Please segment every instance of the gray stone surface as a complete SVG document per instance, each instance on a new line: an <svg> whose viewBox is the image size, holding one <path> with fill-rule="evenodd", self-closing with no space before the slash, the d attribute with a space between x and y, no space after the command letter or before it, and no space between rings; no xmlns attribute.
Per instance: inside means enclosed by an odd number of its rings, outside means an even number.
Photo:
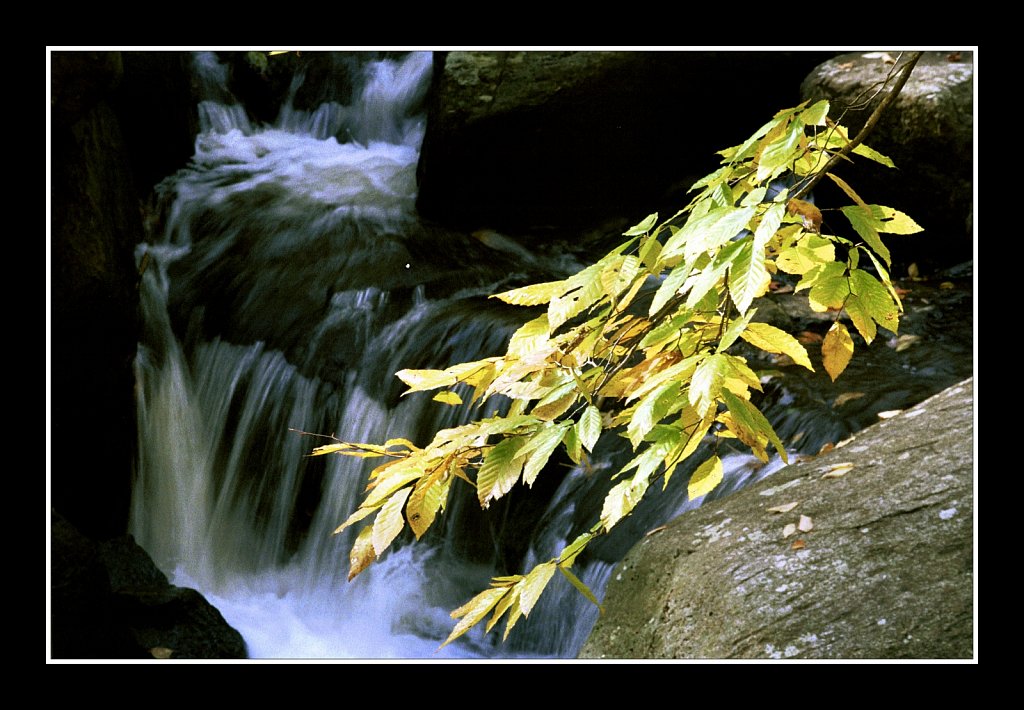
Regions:
<svg viewBox="0 0 1024 710"><path fill-rule="evenodd" d="M866 429L830 453L796 463L752 487L683 516L635 546L613 574L605 600L605 612L579 655L584 658L965 658L974 656L973 506L973 379L969 379L898 415ZM784 525L799 522L801 515L810 517L814 529L784 537ZM840 478L821 477L839 463L853 463L853 468ZM790 513L772 513L767 509L792 502L800 503Z"/></svg>

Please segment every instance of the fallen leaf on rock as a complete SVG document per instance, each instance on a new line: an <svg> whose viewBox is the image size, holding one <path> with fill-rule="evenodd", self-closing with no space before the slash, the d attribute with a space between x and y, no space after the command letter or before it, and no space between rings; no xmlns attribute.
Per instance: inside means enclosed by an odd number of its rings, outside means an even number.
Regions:
<svg viewBox="0 0 1024 710"><path fill-rule="evenodd" d="M814 527L812 519L808 516L805 515L801 515L797 529L803 532L807 532L812 531Z"/></svg>
<svg viewBox="0 0 1024 710"><path fill-rule="evenodd" d="M837 396L833 404L833 408L841 406L847 402L863 397L866 394L862 392L845 392Z"/></svg>
<svg viewBox="0 0 1024 710"><path fill-rule="evenodd" d="M645 538L653 535L666 529L668 525L661 525L645 533Z"/></svg>
<svg viewBox="0 0 1024 710"><path fill-rule="evenodd" d="M921 340L921 336L910 334L905 334L898 337L889 342L890 347L894 347L897 352L902 352L915 345Z"/></svg>
<svg viewBox="0 0 1024 710"><path fill-rule="evenodd" d="M855 62L846 62L839 64L838 67L843 70L847 70L851 69L855 66Z"/></svg>
<svg viewBox="0 0 1024 710"><path fill-rule="evenodd" d="M863 58L870 59L880 59L886 63L895 64L896 60L887 52L870 52L862 55Z"/></svg>
<svg viewBox="0 0 1024 710"><path fill-rule="evenodd" d="M944 289L947 290L955 288L955 284L951 282L947 281L940 283L940 289Z"/></svg>
<svg viewBox="0 0 1024 710"><path fill-rule="evenodd" d="M948 62L960 62L962 58L962 53L958 51L959 52L953 52L948 54L946 58Z"/></svg>
<svg viewBox="0 0 1024 710"><path fill-rule="evenodd" d="M150 651L153 657L159 659L168 659L172 657L173 651L172 649L164 647L155 647L150 649Z"/></svg>
<svg viewBox="0 0 1024 710"><path fill-rule="evenodd" d="M919 279L920 273L918 265L914 262L909 265L907 270L908 276L912 279Z"/></svg>
<svg viewBox="0 0 1024 710"><path fill-rule="evenodd" d="M894 287L894 290L898 296L903 297L912 292L912 289L905 288L899 287Z"/></svg>
<svg viewBox="0 0 1024 710"><path fill-rule="evenodd" d="M882 420L893 418L899 414L904 410L888 410L877 413L878 419L884 419Z"/></svg>
<svg viewBox="0 0 1024 710"><path fill-rule="evenodd" d="M836 448L835 444L831 442L826 442L818 451L817 455L820 456L829 452Z"/></svg>
<svg viewBox="0 0 1024 710"><path fill-rule="evenodd" d="M850 443L855 440L856 436L852 436L839 442L835 446L835 448L842 448Z"/></svg>
<svg viewBox="0 0 1024 710"><path fill-rule="evenodd" d="M838 463L827 468L821 478L826 479L840 478L854 468L854 464L849 462Z"/></svg>
<svg viewBox="0 0 1024 710"><path fill-rule="evenodd" d="M798 501L776 506L766 508L766 512L779 513L785 513L790 511L794 509L799 503Z"/></svg>
<svg viewBox="0 0 1024 710"><path fill-rule="evenodd" d="M807 543L802 539L797 539L792 543L791 549L796 550L800 550L805 548Z"/></svg>
<svg viewBox="0 0 1024 710"><path fill-rule="evenodd" d="M783 537L786 538L793 534L797 531L797 527L794 523L789 523L784 527L783 532Z"/></svg>

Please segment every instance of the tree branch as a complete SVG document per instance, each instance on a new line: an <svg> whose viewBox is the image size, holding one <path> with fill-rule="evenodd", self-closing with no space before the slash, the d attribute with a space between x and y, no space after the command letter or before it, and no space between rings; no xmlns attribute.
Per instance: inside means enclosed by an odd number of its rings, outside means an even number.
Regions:
<svg viewBox="0 0 1024 710"><path fill-rule="evenodd" d="M891 91L882 101L870 116L857 136L832 157L822 170L809 182L801 188L791 198L798 199L808 194L825 175L832 171L840 161L846 158L857 147L862 143L875 127L881 116L900 93L921 56L923 52L914 52L902 69Z"/></svg>

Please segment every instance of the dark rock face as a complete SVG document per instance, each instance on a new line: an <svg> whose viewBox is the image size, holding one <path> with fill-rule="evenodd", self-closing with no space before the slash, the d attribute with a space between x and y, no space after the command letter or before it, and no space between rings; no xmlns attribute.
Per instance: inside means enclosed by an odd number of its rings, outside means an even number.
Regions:
<svg viewBox="0 0 1024 710"><path fill-rule="evenodd" d="M220 613L195 590L173 586L129 535L97 544L83 536L55 512L52 519L51 650L53 658L247 658L245 643L240 634L226 623Z"/></svg>
<svg viewBox="0 0 1024 710"><path fill-rule="evenodd" d="M116 116L104 97L119 79L121 60L110 53L56 53L52 55L53 116L51 142L51 220L53 440L52 465L52 503L87 534L104 537L125 531L135 442L132 362L137 342L137 296L133 247L142 237L143 227L127 152ZM82 465L83 457L94 462L99 455L103 465Z"/></svg>
<svg viewBox="0 0 1024 710"><path fill-rule="evenodd" d="M974 75L973 52L925 52L904 88L865 142L892 159L898 168L894 171L860 159L836 171L869 203L882 203L908 213L927 231L919 235L887 237L887 244L902 268L915 260L922 267L942 268L971 259L973 222L973 117ZM843 54L820 65L807 77L801 88L803 98L815 100L826 98L832 103L831 117L850 107L841 121L855 136L887 92L878 92L879 84L894 66L881 58L865 57L863 53ZM827 202L826 190L831 186L823 185L817 196ZM896 51L888 53L893 59L899 55Z"/></svg>
<svg viewBox="0 0 1024 710"><path fill-rule="evenodd" d="M661 199L673 211L685 204L684 194L691 182L716 168L715 151L739 143L778 110L798 102L798 85L811 69L830 55L808 52L453 52L437 56L428 125L419 166L419 210L424 216L461 228L489 227L514 231L552 226L579 230L613 216L648 214Z"/></svg>
<svg viewBox="0 0 1024 710"><path fill-rule="evenodd" d="M860 432L848 444L825 455L792 465L754 486L683 516L637 545L616 569L607 591L604 613L580 655L585 658L971 658L973 654L973 380L967 380L895 417ZM801 514L810 518L814 529L784 537L784 525L799 522ZM854 466L839 478L821 478L841 462ZM794 510L779 515L766 509L798 501Z"/></svg>

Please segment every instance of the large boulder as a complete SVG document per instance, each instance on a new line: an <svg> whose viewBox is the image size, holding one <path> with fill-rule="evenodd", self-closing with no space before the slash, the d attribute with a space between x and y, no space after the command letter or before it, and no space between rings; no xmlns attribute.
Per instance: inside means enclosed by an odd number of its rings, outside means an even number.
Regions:
<svg viewBox="0 0 1024 710"><path fill-rule="evenodd" d="M973 242L974 76L973 52L925 52L900 93L865 142L893 160L898 169L886 169L863 159L842 167L836 172L854 186L865 200L891 206L910 214L927 231L922 235L890 238L886 241L901 269L914 261L921 267L944 267L971 259ZM898 66L888 61L899 57L898 51L842 54L820 65L802 82L801 93L806 100L828 99L833 105L832 117L839 117L854 137L889 91L879 91L882 81ZM834 188L826 184L818 192L819 200L829 201L827 191Z"/></svg>
<svg viewBox="0 0 1024 710"><path fill-rule="evenodd" d="M51 577L51 656L60 659L116 658L246 658L246 646L240 634L228 625L219 612L194 590L172 586L141 547L128 535L99 543L89 540L55 512L51 521L52 572Z"/></svg>
<svg viewBox="0 0 1024 710"><path fill-rule="evenodd" d="M512 232L553 227L578 231L612 217L642 217L664 202L664 209L679 209L690 183L716 167L715 151L740 142L779 109L798 103L798 85L811 69L832 53L810 52L506 52L444 52L436 55L434 84L419 167L419 210L424 216L460 228L490 227Z"/></svg>
<svg viewBox="0 0 1024 710"><path fill-rule="evenodd" d="M616 569L607 589L605 611L580 654L584 658L971 658L974 654L973 380L967 380L900 414L860 432L846 446L790 466L750 488L689 513L637 544ZM785 535L785 525L801 523L806 531ZM790 512L776 513L769 509L794 502L799 504Z"/></svg>
<svg viewBox="0 0 1024 710"><path fill-rule="evenodd" d="M88 535L107 537L123 533L126 527L136 437L132 365L137 343L137 277L133 254L134 245L143 238L143 225L127 149L118 120L107 99L121 78L122 61L118 53L84 52L55 52L51 54L52 102L51 160L51 234L52 476L52 503Z"/></svg>

